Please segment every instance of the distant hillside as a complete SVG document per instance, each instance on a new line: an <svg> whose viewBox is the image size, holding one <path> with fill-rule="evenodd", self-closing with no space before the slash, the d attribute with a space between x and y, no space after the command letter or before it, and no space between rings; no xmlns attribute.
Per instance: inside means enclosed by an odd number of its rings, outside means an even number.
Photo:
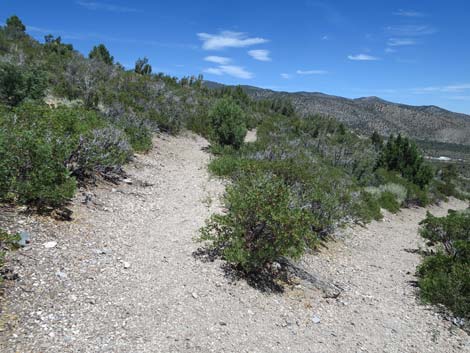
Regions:
<svg viewBox="0 0 470 353"><path fill-rule="evenodd" d="M320 114L334 117L354 129L366 134L371 134L374 130L385 136L399 132L415 139L435 141L449 143L470 145L470 115L456 113L434 106L413 106L389 102L376 97L370 97L351 99L314 92L297 92L293 93L285 92L280 92L249 86L243 86L247 93L255 99L289 98L299 113L306 115L311 114ZM210 88L218 88L224 86L217 83L205 81L205 85Z"/></svg>

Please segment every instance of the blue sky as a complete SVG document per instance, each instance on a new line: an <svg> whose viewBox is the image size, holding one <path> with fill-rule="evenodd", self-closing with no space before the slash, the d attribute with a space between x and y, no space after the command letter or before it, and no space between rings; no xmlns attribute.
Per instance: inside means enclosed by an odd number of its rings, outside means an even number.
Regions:
<svg viewBox="0 0 470 353"><path fill-rule="evenodd" d="M451 110L470 114L470 1L454 0L374 1L370 0L316 1L244 1L216 0L208 1L50 0L34 1L0 0L0 21L16 13L27 26L30 34L41 40L47 34L61 35L63 39L85 54L96 44L104 43L118 61L130 68L138 57L148 56L155 72L161 71L176 76L202 73L206 79L229 84L246 84L286 91L315 91L353 98L374 95L391 101L419 105L438 105Z"/></svg>

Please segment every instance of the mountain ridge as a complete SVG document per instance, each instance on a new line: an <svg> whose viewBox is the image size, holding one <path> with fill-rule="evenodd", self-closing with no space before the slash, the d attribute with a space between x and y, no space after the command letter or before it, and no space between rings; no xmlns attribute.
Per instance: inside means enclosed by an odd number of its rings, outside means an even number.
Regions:
<svg viewBox="0 0 470 353"><path fill-rule="evenodd" d="M470 115L450 111L434 105L415 106L399 103L391 102L375 96L354 98L349 98L317 92L309 92L303 91L295 92L277 91L246 85L241 86L253 99L289 99L299 113L305 116L319 114L333 117L350 127L364 134L371 134L375 131L385 136L400 133L415 139L465 145L470 145ZM216 82L204 81L205 87L216 89L226 86Z"/></svg>

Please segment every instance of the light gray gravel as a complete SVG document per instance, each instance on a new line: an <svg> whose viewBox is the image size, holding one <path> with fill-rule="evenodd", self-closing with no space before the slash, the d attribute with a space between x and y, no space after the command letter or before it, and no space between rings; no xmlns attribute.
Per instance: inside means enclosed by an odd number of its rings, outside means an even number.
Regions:
<svg viewBox="0 0 470 353"><path fill-rule="evenodd" d="M155 147L149 154L140 156L128 170L131 180L118 186L102 185L76 198L73 205L74 221L66 223L35 216L19 215L15 228L31 233L31 243L12 256L10 263L21 279L7 286L0 321L0 352L304 352L470 352L469 336L417 301L410 280L420 257L403 250L418 247L417 224L425 215L425 209L406 210L397 215L387 215L385 221L372 223L368 228L347 229L343 240L332 242L319 254L306 256L301 265L313 273L318 273L344 288L343 294L337 299L323 298L320 292L297 286L288 289L282 294L265 294L251 287L244 281L231 281L226 277L219 261L205 263L191 256L199 245L193 241L198 229L210 214L220 210L219 198L224 188L221 182L209 177L206 167L210 157L201 149L208 144L202 138L189 134L178 137L155 138ZM453 203L431 208L434 213L443 214L448 206L463 208L464 203ZM54 247L44 247L47 242L58 242ZM6 215L0 222L8 223Z"/></svg>

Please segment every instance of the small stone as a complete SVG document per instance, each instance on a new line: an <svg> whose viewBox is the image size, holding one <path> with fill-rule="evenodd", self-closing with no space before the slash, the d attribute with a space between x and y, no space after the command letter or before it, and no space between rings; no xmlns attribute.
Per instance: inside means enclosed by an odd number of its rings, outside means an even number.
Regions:
<svg viewBox="0 0 470 353"><path fill-rule="evenodd" d="M321 320L320 319L318 316L314 315L311 320L314 324L319 324Z"/></svg>
<svg viewBox="0 0 470 353"><path fill-rule="evenodd" d="M123 265L125 269L129 269L131 266L132 265L128 262L125 261L124 260Z"/></svg>
<svg viewBox="0 0 470 353"><path fill-rule="evenodd" d="M23 231L19 233L20 237L20 240L18 241L18 245L22 247L26 247L25 246L30 243L30 234L27 232Z"/></svg>
<svg viewBox="0 0 470 353"><path fill-rule="evenodd" d="M49 241L51 242L47 242L43 244L46 249L50 249L55 247L57 246L57 242L55 241Z"/></svg>
<svg viewBox="0 0 470 353"><path fill-rule="evenodd" d="M132 184L133 183L131 179L127 178L125 179L122 180L122 181L127 184Z"/></svg>
<svg viewBox="0 0 470 353"><path fill-rule="evenodd" d="M66 279L68 277L66 273L59 271L57 271L56 274L56 276L62 279Z"/></svg>
<svg viewBox="0 0 470 353"><path fill-rule="evenodd" d="M192 296L194 299L198 299L198 297L197 293L193 292L192 295Z"/></svg>

